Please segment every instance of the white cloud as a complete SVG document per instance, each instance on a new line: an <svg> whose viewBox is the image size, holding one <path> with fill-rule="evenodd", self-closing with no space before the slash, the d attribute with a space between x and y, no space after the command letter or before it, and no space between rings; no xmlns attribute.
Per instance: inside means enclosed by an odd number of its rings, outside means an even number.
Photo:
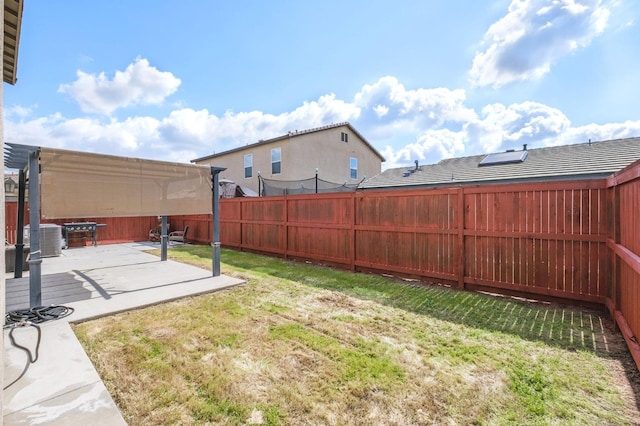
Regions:
<svg viewBox="0 0 640 426"><path fill-rule="evenodd" d="M407 90L395 77L388 76L380 78L375 84L366 85L354 96L354 104L362 110L360 119L377 121L382 124L399 120L419 126L428 125L428 126L439 125L447 121L464 121L472 118L476 115L471 109L464 106L466 95L463 89L453 90L445 88L439 88Z"/></svg>
<svg viewBox="0 0 640 426"><path fill-rule="evenodd" d="M160 104L167 97L174 93L182 82L170 72L162 72L151 66L147 59L138 58L123 71L116 71L113 79L109 80L103 72L98 75L88 74L78 69L77 74L78 79L74 82L60 85L58 91L69 95L74 101L78 103L82 111L88 113L109 114L117 109L137 104L144 105Z"/></svg>
<svg viewBox="0 0 640 426"><path fill-rule="evenodd" d="M449 158L461 155L465 150L465 140L466 136L464 132L457 132L446 129L439 129L435 130L429 130L420 135L417 139L415 143L411 143L397 150L390 146L386 146L381 152L387 161L383 165L383 169L398 167L412 163L417 160L422 164L427 164L435 162L434 159Z"/></svg>
<svg viewBox="0 0 640 426"><path fill-rule="evenodd" d="M5 120L5 139L11 142L162 160L187 162L198 157L286 134L289 130L301 130L344 121L350 121L387 160L383 168L410 165L417 159L422 164L434 163L443 158L492 152L521 147L525 142L531 148L552 145L636 136L640 136L640 121L633 121L572 127L569 118L558 109L537 102L524 102L505 105L498 103L488 104L478 111L466 105L465 90L433 89L407 89L393 77L383 77L373 84L364 86L351 100L338 100L334 94L328 94L302 104L291 111L276 115L259 111L237 112L228 111L220 116L203 109L179 108L162 118L139 116L121 120L105 117L66 118L58 114L37 118L34 109L13 107Z"/></svg>
<svg viewBox="0 0 640 426"><path fill-rule="evenodd" d="M499 87L516 81L536 79L547 73L555 62L579 48L589 45L594 37L603 32L607 25L610 12L601 0L559 0L551 2L544 0L512 0L506 15L491 26L484 37L484 49L475 55L469 75L470 83L475 86L488 86Z"/></svg>
<svg viewBox="0 0 640 426"><path fill-rule="evenodd" d="M474 152L496 152L508 148L514 148L524 143L534 143L540 140L557 136L570 127L570 121L562 112L554 108L536 102L525 102L506 106L499 104L492 104L484 107L480 119L465 124L464 131L467 135L466 139L475 146Z"/></svg>
<svg viewBox="0 0 640 426"><path fill-rule="evenodd" d="M9 107L4 107L3 111L5 118L11 118L16 117L20 119L27 117L33 114L34 110L37 109L37 104L32 107L27 107L19 105Z"/></svg>
<svg viewBox="0 0 640 426"><path fill-rule="evenodd" d="M554 141L570 129L570 121L561 111L539 103L525 102L507 106L500 104L492 104L485 106L477 117L465 123L457 130L442 128L426 129L418 135L415 143L410 143L398 149L387 146L382 153L388 161L383 167L387 168L410 164L417 159L424 160L428 163L434 163L443 158L494 152L520 147L525 143L532 147ZM615 129L621 125L614 125Z"/></svg>
<svg viewBox="0 0 640 426"><path fill-rule="evenodd" d="M627 121L620 123L615 123L597 124L593 123L586 125L568 129L554 138L548 138L541 142L543 146L553 146L587 142L590 140L595 141L619 139L623 138L636 137L640 136L640 120L636 121Z"/></svg>
<svg viewBox="0 0 640 426"><path fill-rule="evenodd" d="M466 97L465 91L461 89L453 90L445 88L431 88L407 89L394 76L384 76L373 84L364 86L354 97L354 105L359 109L356 124L366 130L367 138L373 141L378 140L383 143L397 143L402 140L409 140L427 129L451 126L459 127L464 123L476 119L476 112L465 105Z"/></svg>
<svg viewBox="0 0 640 426"><path fill-rule="evenodd" d="M335 94L323 95L316 101L306 102L292 111L277 115L257 111L234 113L230 111L221 116L216 116L205 109L195 110L188 108L177 109L162 119L147 117L132 117L122 121L115 119L90 117L74 118L64 118L58 114L47 117L31 118L27 110L22 115L15 114L6 120L5 129L7 140L16 143L48 146L87 151L172 161L188 162L196 157L282 135L291 130L301 130L344 121L352 121L357 118L359 110L354 104L336 99Z"/></svg>

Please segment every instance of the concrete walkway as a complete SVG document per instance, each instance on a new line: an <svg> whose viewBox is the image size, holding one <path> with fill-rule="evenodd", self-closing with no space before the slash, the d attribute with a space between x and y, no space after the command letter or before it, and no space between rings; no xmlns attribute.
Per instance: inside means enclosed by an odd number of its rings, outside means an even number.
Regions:
<svg viewBox="0 0 640 426"><path fill-rule="evenodd" d="M30 365L24 376L3 393L4 425L40 424L55 425L87 424L96 425L122 425L126 423L70 327L69 322L78 322L180 298L212 292L242 283L239 279L223 276L212 278L211 272L188 265L171 261L161 262L159 258L142 252L150 248L150 244L131 243L64 250L61 257L45 258L42 265L42 305L64 305L75 309L73 314L64 319L46 322L41 325L42 334L37 361ZM4 387L20 376L28 360L26 352L13 346L9 339L9 330L4 330L5 354ZM7 274L6 311L29 308L29 279L26 271L23 278L14 279L12 274ZM13 335L17 343L34 351L37 341L37 333L34 327L19 327L14 330Z"/></svg>

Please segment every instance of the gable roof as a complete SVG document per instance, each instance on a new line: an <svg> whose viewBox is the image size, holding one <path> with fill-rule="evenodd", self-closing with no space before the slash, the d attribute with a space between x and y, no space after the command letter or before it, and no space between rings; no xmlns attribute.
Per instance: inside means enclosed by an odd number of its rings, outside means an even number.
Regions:
<svg viewBox="0 0 640 426"><path fill-rule="evenodd" d="M486 154L465 157L446 159L434 164L421 166L417 168L411 166L389 169L365 181L360 187L367 189L398 187L424 187L465 184L518 182L528 181L584 179L605 177L622 169L640 158L640 137L550 147L527 150L522 162L501 163L479 166ZM515 151L516 154L523 151Z"/></svg>
<svg viewBox="0 0 640 426"><path fill-rule="evenodd" d="M353 133L357 135L374 154L380 158L382 162L386 161L384 157L369 143L365 137L361 134L348 122L340 122L342 123L333 124L310 129L299 131L291 131L284 135L265 140L260 140L259 142L225 151L202 157L191 160L192 163L209 160L221 156L236 152L247 150L258 146L271 144L282 140L308 134L345 126L349 128Z"/></svg>
<svg viewBox="0 0 640 426"><path fill-rule="evenodd" d="M3 29L4 33L3 48L3 81L9 84L15 85L17 78L18 51L19 45L23 8L23 0L4 0L4 16Z"/></svg>

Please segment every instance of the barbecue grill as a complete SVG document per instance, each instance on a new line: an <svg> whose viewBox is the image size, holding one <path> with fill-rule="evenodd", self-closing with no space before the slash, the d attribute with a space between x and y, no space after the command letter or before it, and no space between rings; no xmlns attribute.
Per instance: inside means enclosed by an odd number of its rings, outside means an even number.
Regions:
<svg viewBox="0 0 640 426"><path fill-rule="evenodd" d="M98 224L95 222L76 222L72 223L64 223L63 226L65 237L66 244L65 248L68 248L70 238L71 239L82 239L86 238L87 234L91 234L92 242L92 246L97 246L97 231L98 227L106 226L106 224ZM80 234L78 235L72 235L74 234Z"/></svg>

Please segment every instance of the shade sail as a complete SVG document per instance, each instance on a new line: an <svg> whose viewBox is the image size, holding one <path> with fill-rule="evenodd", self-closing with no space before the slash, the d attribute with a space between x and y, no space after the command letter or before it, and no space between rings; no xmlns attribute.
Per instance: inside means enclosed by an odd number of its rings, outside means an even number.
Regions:
<svg viewBox="0 0 640 426"><path fill-rule="evenodd" d="M199 214L212 213L211 169L207 166L139 159L42 147L40 153L41 177L41 214L43 218L53 219L60 218L83 218Z"/></svg>

